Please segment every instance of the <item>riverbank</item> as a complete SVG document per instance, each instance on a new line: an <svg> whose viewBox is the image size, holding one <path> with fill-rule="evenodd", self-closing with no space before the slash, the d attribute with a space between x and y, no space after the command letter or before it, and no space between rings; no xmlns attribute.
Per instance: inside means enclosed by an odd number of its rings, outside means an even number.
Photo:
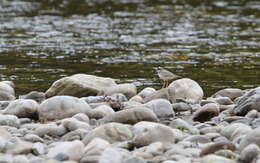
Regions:
<svg viewBox="0 0 260 163"><path fill-rule="evenodd" d="M260 163L260 87L248 90L243 90L235 88L228 88L220 90L209 97L205 99L203 89L196 81L186 78L179 79L170 83L168 87L157 90L151 87L145 88L138 93L135 84L129 83L117 84L115 79L83 74L77 74L56 80L46 92L33 91L16 99L15 90L15 84L10 81L0 81L0 162L71 162L91 163L95 162L118 163L137 163L156 162L170 163L181 162L185 163L192 162L255 162Z"/></svg>

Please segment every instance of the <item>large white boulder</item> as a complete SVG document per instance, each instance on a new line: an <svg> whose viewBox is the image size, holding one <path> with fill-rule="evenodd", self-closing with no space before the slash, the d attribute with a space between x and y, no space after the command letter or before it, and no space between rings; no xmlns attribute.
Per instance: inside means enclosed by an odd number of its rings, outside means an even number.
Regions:
<svg viewBox="0 0 260 163"><path fill-rule="evenodd" d="M169 90L169 94L173 102L177 99L186 99L186 100L198 103L201 101L204 95L203 91L199 84L195 81L188 78L184 78L182 79L176 80L171 83L168 88Z"/></svg>

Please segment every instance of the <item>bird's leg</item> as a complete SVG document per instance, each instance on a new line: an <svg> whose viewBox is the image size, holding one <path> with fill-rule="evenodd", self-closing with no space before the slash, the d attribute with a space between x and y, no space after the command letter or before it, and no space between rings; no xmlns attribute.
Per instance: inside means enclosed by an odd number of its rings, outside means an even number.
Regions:
<svg viewBox="0 0 260 163"><path fill-rule="evenodd" d="M164 89L165 83L164 79L163 81L162 79L163 83L161 90L163 87Z"/></svg>
<svg viewBox="0 0 260 163"><path fill-rule="evenodd" d="M168 86L168 80L166 80L166 83L165 88L169 87Z"/></svg>

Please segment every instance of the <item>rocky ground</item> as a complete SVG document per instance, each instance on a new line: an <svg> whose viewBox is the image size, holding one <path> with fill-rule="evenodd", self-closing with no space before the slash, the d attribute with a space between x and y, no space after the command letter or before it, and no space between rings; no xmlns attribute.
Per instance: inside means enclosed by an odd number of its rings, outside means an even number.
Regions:
<svg viewBox="0 0 260 163"><path fill-rule="evenodd" d="M67 77L57 80L45 93L35 91L20 97L16 100L14 83L7 81L0 81L0 163L31 163L46 162L50 163L59 162L72 163L76 162L85 163L155 163L159 162L168 163L180 162L185 163L221 163L225 162L260 163L260 87L249 90L244 90L233 88L224 89L217 92L209 98L205 99L202 88L193 80L185 78L174 81L166 88L158 90L151 88L146 88L138 92L134 84L116 84L114 79L82 74Z"/></svg>

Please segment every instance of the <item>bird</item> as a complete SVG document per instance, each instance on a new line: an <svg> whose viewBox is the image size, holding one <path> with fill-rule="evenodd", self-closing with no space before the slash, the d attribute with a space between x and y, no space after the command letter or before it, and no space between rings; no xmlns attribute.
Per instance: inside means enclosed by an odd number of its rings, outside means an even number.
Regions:
<svg viewBox="0 0 260 163"><path fill-rule="evenodd" d="M159 67L155 70L157 70L158 77L163 81L163 85L162 88L166 88L168 85L168 81L176 79L181 78L181 76L179 76L175 74L174 74L171 72L161 67Z"/></svg>

